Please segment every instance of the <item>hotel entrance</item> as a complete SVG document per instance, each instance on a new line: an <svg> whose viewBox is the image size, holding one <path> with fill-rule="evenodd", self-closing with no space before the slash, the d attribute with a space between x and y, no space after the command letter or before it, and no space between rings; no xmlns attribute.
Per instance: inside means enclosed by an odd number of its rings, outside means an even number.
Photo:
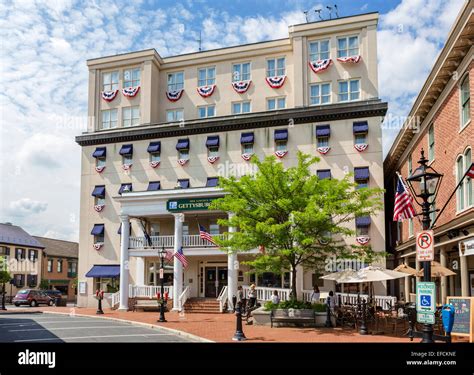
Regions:
<svg viewBox="0 0 474 375"><path fill-rule="evenodd" d="M205 297L210 298L217 298L219 295L223 287L227 285L227 266L205 266Z"/></svg>

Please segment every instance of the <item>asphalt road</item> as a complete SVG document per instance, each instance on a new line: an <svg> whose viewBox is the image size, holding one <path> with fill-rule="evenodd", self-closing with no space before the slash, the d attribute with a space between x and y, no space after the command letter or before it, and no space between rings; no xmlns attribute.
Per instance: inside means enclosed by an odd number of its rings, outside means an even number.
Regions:
<svg viewBox="0 0 474 375"><path fill-rule="evenodd" d="M192 342L193 340L167 331L160 328L148 328L116 321L104 319L64 315L33 313L1 313L0 318L0 342L17 342L21 343L30 342L34 343L63 342L157 342Z"/></svg>

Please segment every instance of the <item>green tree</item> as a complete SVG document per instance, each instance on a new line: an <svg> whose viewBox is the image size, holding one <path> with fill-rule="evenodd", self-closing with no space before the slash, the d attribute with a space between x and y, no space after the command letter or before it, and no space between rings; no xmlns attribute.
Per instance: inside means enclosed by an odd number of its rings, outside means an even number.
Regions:
<svg viewBox="0 0 474 375"><path fill-rule="evenodd" d="M319 162L319 158L299 153L297 166L286 169L274 156L270 156L261 161L254 156L251 161L257 168L255 175L246 175L238 179L234 177L219 179L219 184L227 194L222 198L214 201L210 208L234 213L230 218L218 220L220 225L236 227L237 231L216 242L227 252L245 252L260 247L264 249L253 260L246 262L258 273L267 272L282 273L285 269L291 272L293 298L297 299L296 282L297 269L299 265L305 268L321 270L326 259L331 256L342 258L361 258L370 263L377 256L370 246L346 245L344 238L355 234L353 221L355 217L377 214L383 207L383 190L378 188L359 188L351 180L351 175L347 175L341 180L333 179L320 179L314 172L313 165Z"/></svg>
<svg viewBox="0 0 474 375"><path fill-rule="evenodd" d="M1 270L0 273L0 284L2 287L1 291L2 295L1 309L4 310L6 310L5 305L5 292L6 294L5 284L10 282L11 278L11 276L9 272L5 270Z"/></svg>
<svg viewBox="0 0 474 375"><path fill-rule="evenodd" d="M43 290L47 290L49 287L49 283L47 279L41 279L39 286L39 289Z"/></svg>

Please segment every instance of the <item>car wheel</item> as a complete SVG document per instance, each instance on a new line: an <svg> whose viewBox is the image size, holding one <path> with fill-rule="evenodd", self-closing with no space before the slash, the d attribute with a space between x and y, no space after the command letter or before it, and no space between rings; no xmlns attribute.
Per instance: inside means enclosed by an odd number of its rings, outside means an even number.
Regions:
<svg viewBox="0 0 474 375"><path fill-rule="evenodd" d="M30 303L31 308L32 307L36 307L38 305L36 300L32 300Z"/></svg>
<svg viewBox="0 0 474 375"><path fill-rule="evenodd" d="M53 306L54 303L53 300L51 300L48 302L48 306Z"/></svg>
<svg viewBox="0 0 474 375"><path fill-rule="evenodd" d="M14 303L15 306L18 307L21 305L18 303Z"/></svg>

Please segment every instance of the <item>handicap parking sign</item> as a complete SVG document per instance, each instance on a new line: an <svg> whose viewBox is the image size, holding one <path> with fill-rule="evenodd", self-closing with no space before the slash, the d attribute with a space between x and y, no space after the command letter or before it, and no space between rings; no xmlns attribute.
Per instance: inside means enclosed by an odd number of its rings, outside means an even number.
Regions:
<svg viewBox="0 0 474 375"><path fill-rule="evenodd" d="M431 282L417 282L417 312L422 313L428 313L426 312L434 313L436 306L436 290L435 283Z"/></svg>
<svg viewBox="0 0 474 375"><path fill-rule="evenodd" d="M420 300L421 306L427 307L431 306L431 296L429 295L421 295Z"/></svg>

